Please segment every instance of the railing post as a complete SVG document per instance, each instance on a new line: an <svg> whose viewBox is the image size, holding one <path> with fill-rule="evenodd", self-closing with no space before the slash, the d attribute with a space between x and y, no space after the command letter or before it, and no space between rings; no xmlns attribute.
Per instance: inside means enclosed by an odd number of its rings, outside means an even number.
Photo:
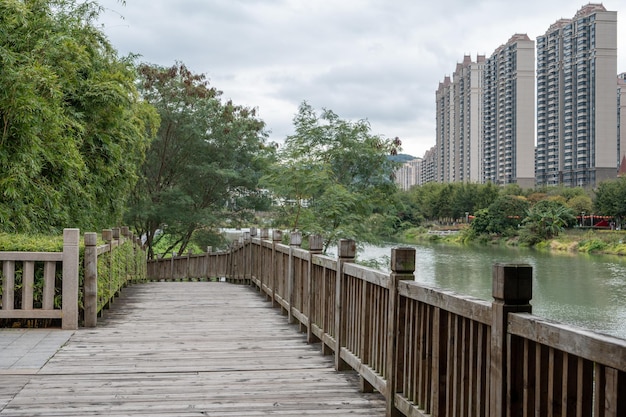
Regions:
<svg viewBox="0 0 626 417"><path fill-rule="evenodd" d="M210 281L212 277L211 274L211 252L214 248L210 246L207 246L206 249L205 260L204 260L206 264L205 266L206 276L207 281Z"/></svg>
<svg viewBox="0 0 626 417"><path fill-rule="evenodd" d="M113 246L119 248L121 242L120 235L120 229L121 228L117 227L112 228L111 255L112 268L111 281L111 294L110 303L112 303L114 299L117 295L117 289L121 278L119 275L119 265L120 259L119 252L115 257L116 259L115 266L113 260L114 257L113 252ZM115 278L113 272L115 270Z"/></svg>
<svg viewBox="0 0 626 417"><path fill-rule="evenodd" d="M236 242L231 242L228 246L227 254L225 278L226 282L233 282L233 267L234 251L236 246Z"/></svg>
<svg viewBox="0 0 626 417"><path fill-rule="evenodd" d="M175 258L177 255L177 253L176 252L172 252L172 254L170 262L171 266L170 271L170 279L171 281L175 281Z"/></svg>
<svg viewBox="0 0 626 417"><path fill-rule="evenodd" d="M97 251L97 234L92 232L84 234L84 242L85 246L84 255L84 323L85 327L96 327L97 322L98 290Z"/></svg>
<svg viewBox="0 0 626 417"><path fill-rule="evenodd" d="M193 250L189 249L187 255L186 262L186 268L185 277L188 282L191 278L190 274L191 262L191 257L192 251Z"/></svg>
<svg viewBox="0 0 626 417"><path fill-rule="evenodd" d="M278 262L278 257L276 249L276 246L282 242L282 230L273 230L272 235L272 258L270 272L270 277L271 289L272 307L276 306L276 290L278 278L277 276L278 270L277 264Z"/></svg>
<svg viewBox="0 0 626 417"><path fill-rule="evenodd" d="M321 340L312 332L312 327L314 320L316 303L315 305L316 288L314 288L313 277L313 259L314 255L322 253L323 245L323 239L321 235L311 235L309 238L309 259L307 271L308 299L306 300L307 304L308 323L307 334L307 343L316 343Z"/></svg>
<svg viewBox="0 0 626 417"><path fill-rule="evenodd" d="M262 228L260 231L260 250L259 254L260 258L259 273L259 284L260 292L266 295L267 299L271 298L270 297L264 287L269 288L269 279L271 272L271 260L272 262L271 253L268 257L266 254L267 250L265 249L264 242L268 240L269 236L269 230L266 228Z"/></svg>
<svg viewBox="0 0 626 417"><path fill-rule="evenodd" d="M125 254L122 260L124 264L122 269L124 274L120 283L118 287L118 292L122 285L125 286L128 280L129 270L128 258ZM125 241L129 239L130 231L128 226L121 226L120 229L120 245L124 243Z"/></svg>
<svg viewBox="0 0 626 417"><path fill-rule="evenodd" d="M103 298L102 300L103 306L107 306L111 301L112 303L112 298L107 299L107 295L109 297L112 291L113 271L113 263L112 259L113 255L113 233L112 229L102 229L102 238L108 246L108 257L106 261L108 265L108 282L106 286L108 287L108 292L106 297L103 291Z"/></svg>
<svg viewBox="0 0 626 417"><path fill-rule="evenodd" d="M293 325L294 321L293 314L292 312L294 295L295 265L293 251L294 253L294 248L297 248L301 246L302 238L302 234L297 231L295 232L291 232L290 237L289 262L288 260L288 280L287 284L288 304L288 322Z"/></svg>
<svg viewBox="0 0 626 417"><path fill-rule="evenodd" d="M415 248L392 248L391 255L391 267L387 321L387 333L386 338L387 354L386 363L387 373L386 377L387 381L386 403L386 415L392 417L403 415L395 408L395 395L402 386L404 375L404 334L405 330L404 323L406 319L406 300L399 297L398 290L398 285L401 280L414 280L416 253Z"/></svg>
<svg viewBox="0 0 626 417"><path fill-rule="evenodd" d="M62 272L62 329L74 330L78 328L78 317L79 267L79 245L80 233L79 229L69 229L64 229L63 257Z"/></svg>
<svg viewBox="0 0 626 417"><path fill-rule="evenodd" d="M138 266L136 253L137 251L137 240L132 232L130 232L129 237L131 244L132 249L131 253L131 257L130 267L132 271L131 274L131 281L136 283L138 272Z"/></svg>
<svg viewBox="0 0 626 417"><path fill-rule="evenodd" d="M253 246L253 242L257 235L257 227L251 227L250 229L249 252L250 274L249 272L250 285L254 285L254 279L255 273L258 278L258 271L256 271L256 265L255 252Z"/></svg>
<svg viewBox="0 0 626 417"><path fill-rule="evenodd" d="M249 269L251 272L251 262L250 249L251 243L250 232L243 232L243 240L242 255L243 263L242 267L243 271L243 280L244 284L250 284L250 274L248 273Z"/></svg>
<svg viewBox="0 0 626 417"><path fill-rule="evenodd" d="M341 351L345 329L344 307L346 303L345 288L343 269L343 264L354 262L356 254L356 241L349 239L340 239L338 247L338 252L336 278L335 307L335 369L338 371L346 370L348 367L341 357Z"/></svg>
<svg viewBox="0 0 626 417"><path fill-rule="evenodd" d="M531 307L529 303L532 298L532 266L525 264L504 264L496 263L493 267L493 282L492 293L494 300L492 304L491 351L490 368L490 405L489 416L504 417L508 415L518 415L511 409L520 401L521 397L513 392L520 388L511 384L511 378L517 378L517 375L511 375L510 365L514 366L521 361L523 357L517 357L519 349L514 346L508 346L508 313L531 312Z"/></svg>

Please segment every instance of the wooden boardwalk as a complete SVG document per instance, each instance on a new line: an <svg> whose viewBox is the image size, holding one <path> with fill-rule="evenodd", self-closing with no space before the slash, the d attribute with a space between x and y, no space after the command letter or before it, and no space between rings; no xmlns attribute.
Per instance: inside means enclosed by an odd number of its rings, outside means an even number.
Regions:
<svg viewBox="0 0 626 417"><path fill-rule="evenodd" d="M158 282L127 287L95 329L80 329L70 339L38 372L31 375L5 373L0 376L3 387L13 387L16 394L0 402L0 416L81 416L96 415L119 416L259 416L346 415L385 416L385 403L381 394L362 394L358 388L358 376L351 372L334 372L332 356L322 356L318 345L308 345L296 326L287 324L286 318L259 294L248 287L222 283L196 282Z"/></svg>

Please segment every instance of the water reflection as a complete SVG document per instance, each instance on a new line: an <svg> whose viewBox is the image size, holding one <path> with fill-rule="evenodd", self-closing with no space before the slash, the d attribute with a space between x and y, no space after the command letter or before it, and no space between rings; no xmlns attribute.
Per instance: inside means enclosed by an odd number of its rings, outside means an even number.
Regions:
<svg viewBox="0 0 626 417"><path fill-rule="evenodd" d="M443 245L416 246L416 281L484 299L491 300L491 283L492 265L497 262L530 264L533 269L533 297L532 304L534 314L555 320L576 325L626 339L626 259L619 257L595 256L576 254L549 253L528 249L513 249L497 247L458 247ZM358 255L362 259L371 259L389 255L392 246L382 247L367 247Z"/></svg>

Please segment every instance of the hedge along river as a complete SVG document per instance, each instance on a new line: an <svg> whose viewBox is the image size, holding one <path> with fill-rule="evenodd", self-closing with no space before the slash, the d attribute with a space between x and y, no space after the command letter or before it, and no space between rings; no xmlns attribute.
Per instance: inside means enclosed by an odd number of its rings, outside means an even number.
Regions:
<svg viewBox="0 0 626 417"><path fill-rule="evenodd" d="M361 260L389 258L393 246L408 246L416 248L416 263L415 280L421 283L492 301L492 267L494 263L526 263L533 267L533 297L531 304L535 315L626 339L626 258L578 254L553 253L524 248L508 248L485 246L455 246L434 244L430 245L389 245L382 247L366 246L356 257Z"/></svg>

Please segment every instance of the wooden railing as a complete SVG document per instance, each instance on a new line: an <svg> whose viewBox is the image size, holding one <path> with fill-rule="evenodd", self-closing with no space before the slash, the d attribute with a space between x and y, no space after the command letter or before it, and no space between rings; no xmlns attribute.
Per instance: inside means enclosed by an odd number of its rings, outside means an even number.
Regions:
<svg viewBox="0 0 626 417"><path fill-rule="evenodd" d="M125 225L120 228L104 229L101 235L103 243L98 245L97 234L92 232L85 233L84 238L85 249L84 254L84 280L83 287L84 327L95 327L97 323L97 318L103 309L109 307L122 288L131 283L145 280L147 275L146 264L146 254L139 238L135 237Z"/></svg>
<svg viewBox="0 0 626 417"><path fill-rule="evenodd" d="M104 230L102 234L105 244L98 246L96 233L86 233L83 260L84 269L80 269L80 231L76 229L64 229L63 252L0 252L2 292L0 306L0 319L20 319L31 320L60 319L62 329L77 329L83 312L85 327L95 326L98 315L103 308L111 303L122 287L133 281L146 277L145 262L145 254L138 239L134 238L127 227ZM56 273L61 267L61 274Z"/></svg>
<svg viewBox="0 0 626 417"><path fill-rule="evenodd" d="M300 249L301 235L292 233L289 246L282 243L282 233L274 231L271 241L265 229L258 238L254 228L241 243L236 243L225 257L227 265L222 271L231 281L250 283L288 316L288 321L298 324L310 343L319 342L323 353L334 355L336 370L354 369L361 376L361 388L365 391L377 390L386 397L388 416L579 416L614 417L626 415L626 341L538 318L531 314L532 270L530 266L517 264L496 264L493 268L493 302L488 302L414 282L415 250L411 248L392 249L390 274L354 264L356 246L354 241L341 240L336 259L321 254L321 238L313 236L309 240L309 250Z"/></svg>
<svg viewBox="0 0 626 417"><path fill-rule="evenodd" d="M232 276L232 257L230 251L217 252L213 252L209 249L205 254L193 254L189 252L185 255L180 255L173 253L171 257L167 258L161 257L157 259L147 261L147 279L153 281L167 281L204 280L226 278Z"/></svg>
<svg viewBox="0 0 626 417"><path fill-rule="evenodd" d="M63 235L63 252L0 252L0 260L2 264L2 292L0 318L7 319L61 319L63 329L76 329L78 325L79 257L79 229L65 229ZM41 300L34 300L35 277L38 267L43 269L41 287ZM19 303L15 304L16 286L16 263L21 272L21 279L18 284L21 289ZM56 275L58 264L62 265L62 277L61 284L57 285ZM56 295L61 294L60 300Z"/></svg>

